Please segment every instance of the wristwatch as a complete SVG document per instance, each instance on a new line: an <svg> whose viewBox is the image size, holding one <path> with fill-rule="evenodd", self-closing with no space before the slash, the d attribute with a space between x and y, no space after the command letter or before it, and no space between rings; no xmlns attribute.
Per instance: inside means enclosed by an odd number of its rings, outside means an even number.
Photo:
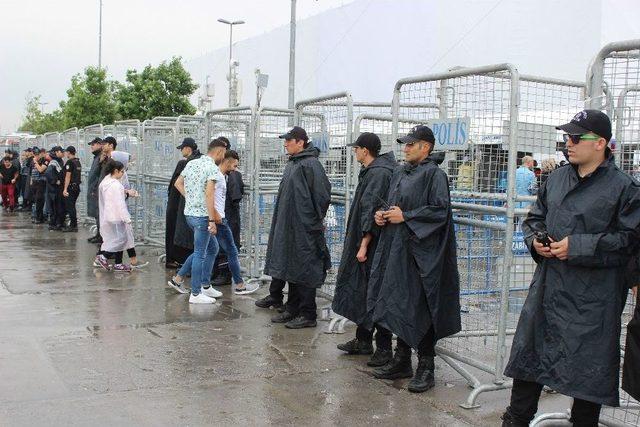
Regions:
<svg viewBox="0 0 640 427"><path fill-rule="evenodd" d="M215 220L211 219L209 219L208 222L211 223L215 223Z"/></svg>

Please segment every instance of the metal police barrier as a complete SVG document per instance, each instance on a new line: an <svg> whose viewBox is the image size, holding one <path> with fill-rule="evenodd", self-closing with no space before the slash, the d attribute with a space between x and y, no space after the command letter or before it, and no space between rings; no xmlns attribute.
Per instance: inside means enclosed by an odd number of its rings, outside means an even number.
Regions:
<svg viewBox="0 0 640 427"><path fill-rule="evenodd" d="M251 227L251 232L254 237L253 242L252 265L254 269L255 277L262 278L269 235L279 186L288 158L284 150L283 141L279 137L291 128L294 117L294 110L263 107L256 111L253 139L253 159L251 163L254 171L251 182L251 212L250 216L253 220Z"/></svg>
<svg viewBox="0 0 640 427"><path fill-rule="evenodd" d="M241 224L239 256L242 268L251 278L260 277L256 259L255 245L259 238L255 233L255 222L253 218L254 188L255 172L253 148L253 126L255 118L255 111L250 107L242 106L229 108L213 110L206 113L203 129L202 143L202 152L206 154L208 141L224 135L229 141L232 149L238 152L240 159L238 169L245 184L245 195L241 203Z"/></svg>
<svg viewBox="0 0 640 427"><path fill-rule="evenodd" d="M319 159L324 167L332 186L332 201L325 219L326 230L325 234L331 257L331 268L328 273L325 283L321 289L319 294L331 299L335 289L335 278L339 265L345 234L346 221L350 200L350 193L346 189L351 187L352 172L351 156L347 156L347 144L352 141L353 123L353 104L351 95L347 91L334 94L296 102L295 122L306 130L313 143L321 152Z"/></svg>
<svg viewBox="0 0 640 427"><path fill-rule="evenodd" d="M435 151L446 151L445 161L441 166L448 174L453 188L462 187L465 198L452 194L457 237L460 241L458 249L461 286L462 331L455 336L441 341L437 347L438 355L464 378L473 389L463 407L476 407L476 399L479 393L511 387L502 375L507 351L507 321L515 211L513 203L494 202L491 193L499 193L498 171L504 168L508 184L501 195L502 199L513 200L515 196L513 182L515 178L518 111L519 72L509 63L489 66L454 70L448 72L403 79L397 82L394 89L393 106L392 141L401 135L400 117L426 122L433 130L436 138ZM438 104L438 108L401 108L401 104ZM483 380L470 371L468 366L490 375L490 381ZM469 186L469 172L458 167L464 161L470 164L473 187ZM482 154L481 160L476 158L477 151ZM491 217L504 218L498 222Z"/></svg>
<svg viewBox="0 0 640 427"><path fill-rule="evenodd" d="M144 160L143 177L141 188L141 194L143 206L142 217L142 235L145 243L164 247L165 241L165 226L166 208L168 200L168 188L172 171L175 167L176 149L176 127L170 123L166 125L156 124L152 121L145 121L142 125L143 155Z"/></svg>
<svg viewBox="0 0 640 427"><path fill-rule="evenodd" d="M117 145L116 150L128 153L130 154L126 172L130 187L142 194L143 182L143 176L142 172L144 165L142 141L142 127L139 120L123 120L114 122L113 135L117 141ZM144 210L142 200L144 195L140 194L140 197L129 199L127 204L132 218L134 234L137 239L143 238L142 227Z"/></svg>
<svg viewBox="0 0 640 427"><path fill-rule="evenodd" d="M617 164L624 171L638 178L640 169L640 39L609 43L596 54L587 71L586 94L586 107L605 111L612 120L613 130L613 138L611 142ZM600 417L600 424L608 426L640 426L640 403L620 389L620 406L615 408L603 406ZM635 300L630 293L622 315L621 344L621 368L625 350L626 326L633 314ZM543 425L548 421L556 423L560 420L569 420L571 414L567 411L559 413L544 413L535 418L531 426Z"/></svg>
<svg viewBox="0 0 640 427"><path fill-rule="evenodd" d="M55 146L60 145L60 134L57 132L48 132L43 135L44 144L47 150L49 150Z"/></svg>

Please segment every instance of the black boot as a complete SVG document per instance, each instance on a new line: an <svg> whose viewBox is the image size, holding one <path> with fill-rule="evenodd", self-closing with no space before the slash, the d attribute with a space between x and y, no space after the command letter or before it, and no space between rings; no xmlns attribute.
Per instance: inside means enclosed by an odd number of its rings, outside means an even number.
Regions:
<svg viewBox="0 0 640 427"><path fill-rule="evenodd" d="M411 378L413 375L411 360L411 349L396 348L395 354L391 361L384 366L374 370L372 375L376 378L381 379L388 379Z"/></svg>
<svg viewBox="0 0 640 427"><path fill-rule="evenodd" d="M386 365L392 358L393 354L390 349L386 350L380 349L378 348L367 363L368 366L373 367L381 367Z"/></svg>
<svg viewBox="0 0 640 427"><path fill-rule="evenodd" d="M373 347L371 341L365 341L355 338L345 343L336 345L338 349L347 353L351 355L368 355L373 353Z"/></svg>
<svg viewBox="0 0 640 427"><path fill-rule="evenodd" d="M296 316L286 311L283 312L271 318L271 322L274 323L287 323L295 318Z"/></svg>
<svg viewBox="0 0 640 427"><path fill-rule="evenodd" d="M308 319L303 316L298 316L284 324L287 329L301 329L305 328L316 327L317 323L315 319Z"/></svg>
<svg viewBox="0 0 640 427"><path fill-rule="evenodd" d="M503 421L502 423L502 427L528 427L530 423L526 422L521 422L517 420L510 414L508 410L501 417Z"/></svg>
<svg viewBox="0 0 640 427"><path fill-rule="evenodd" d="M267 296L261 299L255 301L255 305L258 307L263 308L268 308L273 307L277 309L283 306L282 300L278 300L270 295L267 295Z"/></svg>
<svg viewBox="0 0 640 427"><path fill-rule="evenodd" d="M422 393L434 387L434 356L420 356L419 359L417 368L414 376L408 384L408 391L415 393Z"/></svg>

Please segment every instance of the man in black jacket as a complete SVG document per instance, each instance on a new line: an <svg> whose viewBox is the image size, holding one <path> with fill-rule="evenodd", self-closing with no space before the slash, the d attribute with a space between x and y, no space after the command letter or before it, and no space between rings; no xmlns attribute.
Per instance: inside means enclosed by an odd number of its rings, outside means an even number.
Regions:
<svg viewBox="0 0 640 427"><path fill-rule="evenodd" d="M392 360L386 365L373 371L373 375L380 379L412 378L408 386L410 392L425 392L434 386L434 371L435 345L438 340L459 332L461 327L459 296L459 276L457 266L455 234L447 174L438 166L444 161L444 153L433 153L436 138L429 127L420 124L396 142L404 145L405 165L396 169L391 180L388 197L389 208L375 213L376 222L382 229L371 272L368 307L374 322L396 334L398 338L396 352ZM414 375L411 359L411 348L418 351L418 365Z"/></svg>
<svg viewBox="0 0 640 427"><path fill-rule="evenodd" d="M62 193L63 173L63 158L64 152L62 146L55 146L50 150L51 160L45 172L46 184L46 192L50 208L49 231L58 231L62 230L65 214L64 201Z"/></svg>
<svg viewBox="0 0 640 427"><path fill-rule="evenodd" d="M99 223L98 189L100 182L100 176L101 170L100 163L102 148L101 139L96 136L89 144L91 151L94 156L88 175L87 182L87 216L95 218L97 230L96 235L87 240L91 243L102 243L102 238L100 234Z"/></svg>
<svg viewBox="0 0 640 427"><path fill-rule="evenodd" d="M373 354L372 338L374 326L367 311L367 300L369 276L373 259L377 246L380 229L374 221L374 214L385 203L393 170L398 167L393 151L380 155L381 143L379 137L373 133L362 133L354 143L348 145L354 147L356 160L363 165L359 173L358 182L350 209L343 249L332 306L334 312L345 317L357 324L355 339L343 344L338 344L338 349L350 354ZM377 328L375 354L367 364L374 367L384 366L391 359L391 333L384 328Z"/></svg>
<svg viewBox="0 0 640 427"><path fill-rule="evenodd" d="M284 323L287 328L296 329L316 326L316 288L321 287L326 277L326 273L330 265L330 255L326 244L323 221L329 206L331 197L331 184L318 158L319 150L310 143L306 131L297 126L279 137L285 140L284 146L289 158L280 183L272 220L267 249L264 273L272 277L270 295L255 302L257 306L265 308L282 305L284 283L289 282L289 293L285 311L271 319L275 323Z"/></svg>
<svg viewBox="0 0 640 427"><path fill-rule="evenodd" d="M627 266L640 241L640 184L616 167L608 144L612 136L610 119L599 110L584 110L575 115L571 122L557 128L563 131L570 164L551 173L522 225L525 241L537 265L513 340L510 358L504 374L514 379L510 405L503 416L503 426L527 426L535 415L540 394L544 385L574 398L570 421L579 426L597 426L601 405L618 406L621 316L628 292Z"/></svg>
<svg viewBox="0 0 640 427"><path fill-rule="evenodd" d="M78 226L76 204L77 199L80 193L81 177L81 165L80 161L76 156L76 150L74 146L68 146L65 151L68 159L64 167L63 176L63 195L65 208L65 212L69 217L69 226L63 229L64 232L78 232Z"/></svg>
<svg viewBox="0 0 640 427"><path fill-rule="evenodd" d="M240 229L241 225L240 208L240 203L244 194L244 183L242 179L242 174L236 170L232 170L225 175L227 187L225 202L225 217L231 230L236 247L240 250ZM212 286L222 286L231 284L232 278L226 255L221 248L215 263L212 279ZM226 144L227 150L231 149L230 141L223 136L216 138Z"/></svg>
<svg viewBox="0 0 640 427"><path fill-rule="evenodd" d="M166 213L165 244L165 252L166 256L165 263L165 268L178 268L187 258L191 254L192 250L176 243L177 222L179 219L187 224L184 218L184 199L175 186L175 183L188 162L201 156L196 143L194 139L187 137L177 147L181 152L183 159L178 162L175 169L169 184L168 191L168 199ZM192 233L187 233L192 238Z"/></svg>

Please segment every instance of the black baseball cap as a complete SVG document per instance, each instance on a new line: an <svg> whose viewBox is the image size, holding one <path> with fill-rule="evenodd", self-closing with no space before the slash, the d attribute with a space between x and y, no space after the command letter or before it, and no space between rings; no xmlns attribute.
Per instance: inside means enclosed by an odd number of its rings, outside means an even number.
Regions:
<svg viewBox="0 0 640 427"><path fill-rule="evenodd" d="M60 146L55 146L51 148L50 152L54 153L60 151L60 152L64 152L64 149Z"/></svg>
<svg viewBox="0 0 640 427"><path fill-rule="evenodd" d="M68 146L65 151L73 155L77 154L76 153L76 148L73 146Z"/></svg>
<svg viewBox="0 0 640 427"><path fill-rule="evenodd" d="M588 109L578 112L569 123L555 127L556 129L561 130L571 135L579 135L586 134L591 132L603 138L608 142L611 140L612 134L612 126L609 117L601 111Z"/></svg>
<svg viewBox="0 0 640 427"><path fill-rule="evenodd" d="M39 147L35 146L33 148L32 146L32 151L38 153L36 152L40 152L40 151Z"/></svg>
<svg viewBox="0 0 640 427"><path fill-rule="evenodd" d="M101 138L97 137L95 138L88 143L88 145L99 144L103 143L102 142Z"/></svg>
<svg viewBox="0 0 640 427"><path fill-rule="evenodd" d="M431 142L429 143L435 144L435 138L432 130L428 126L424 125L417 125L412 128L407 135L397 139L397 142L401 144L410 144L422 141Z"/></svg>
<svg viewBox="0 0 640 427"><path fill-rule="evenodd" d="M189 147L195 150L197 149L197 145L194 139L189 137L185 137L187 138L184 138L181 144L177 146L177 149L181 149L187 147Z"/></svg>
<svg viewBox="0 0 640 427"><path fill-rule="evenodd" d="M115 149L117 145L117 143L116 139L112 136L108 136L101 140L102 144L111 144L114 148Z"/></svg>
<svg viewBox="0 0 640 427"><path fill-rule="evenodd" d="M305 130L299 126L295 126L285 134L279 136L280 139L291 139L302 140L306 142L308 142L309 139L307 134Z"/></svg>
<svg viewBox="0 0 640 427"><path fill-rule="evenodd" d="M357 138L355 142L346 145L352 147L357 147L368 148L369 152L375 155L380 151L381 147L381 142L378 136L374 133L368 132L364 132Z"/></svg>

